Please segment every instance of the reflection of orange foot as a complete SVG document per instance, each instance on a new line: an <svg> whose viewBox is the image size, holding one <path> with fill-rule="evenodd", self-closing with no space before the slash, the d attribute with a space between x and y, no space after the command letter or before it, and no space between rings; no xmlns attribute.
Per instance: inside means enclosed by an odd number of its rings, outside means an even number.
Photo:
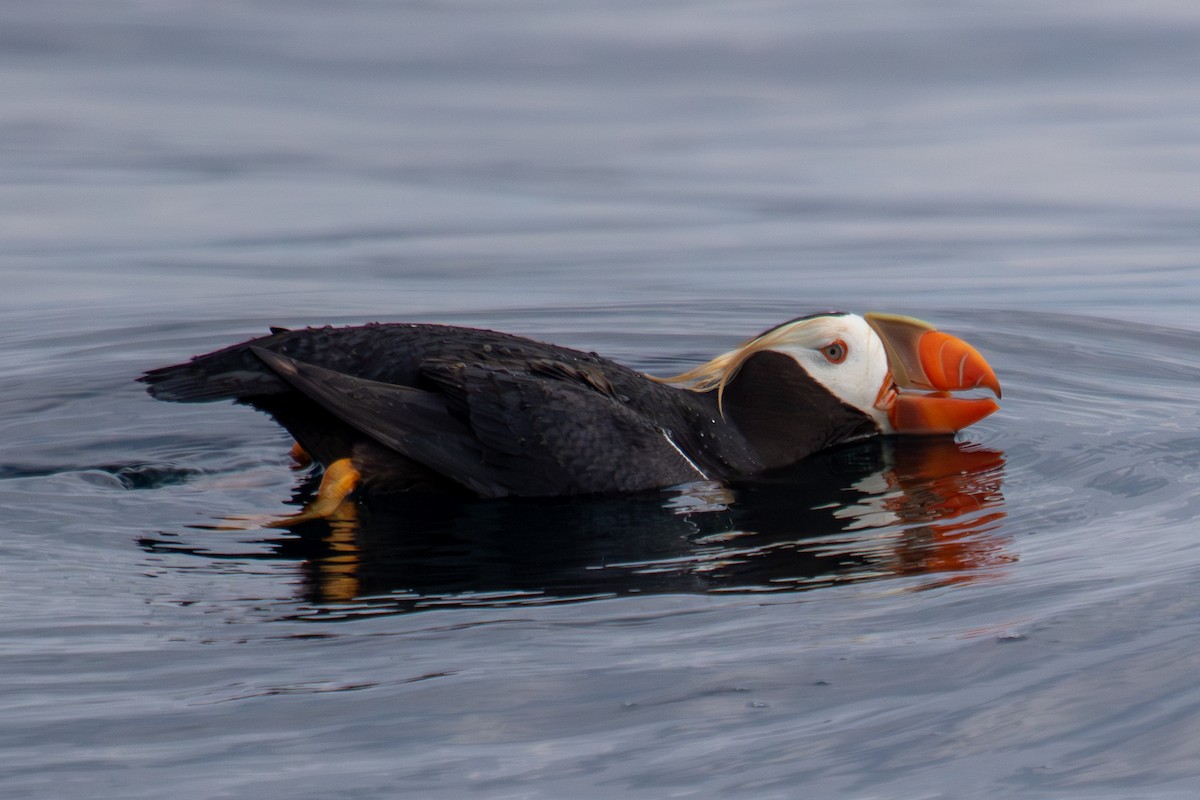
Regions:
<svg viewBox="0 0 1200 800"><path fill-rule="evenodd" d="M361 594L359 577L360 555L357 543L358 521L358 508L354 502L344 502L328 518L330 533L324 540L329 550L328 555L313 561L317 576L317 586L321 600L325 602L349 602Z"/></svg>
<svg viewBox="0 0 1200 800"><path fill-rule="evenodd" d="M305 449L296 441L292 447L289 454L293 462L290 469L297 470L301 470L307 468L313 463L313 459Z"/></svg>
<svg viewBox="0 0 1200 800"><path fill-rule="evenodd" d="M358 485L361 476L348 457L336 460L326 468L317 493L317 497L300 512L267 523L265 527L278 528L319 519L325 519L334 515Z"/></svg>

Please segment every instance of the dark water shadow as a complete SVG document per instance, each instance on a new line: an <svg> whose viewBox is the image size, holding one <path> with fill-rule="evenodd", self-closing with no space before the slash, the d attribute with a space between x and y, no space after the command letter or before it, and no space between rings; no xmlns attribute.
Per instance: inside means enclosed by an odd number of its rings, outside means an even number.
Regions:
<svg viewBox="0 0 1200 800"><path fill-rule="evenodd" d="M291 533L273 532L258 555L248 556L243 546L227 556L242 564L249 558L285 559L299 563L303 579L299 599L306 607L301 616L331 618L447 607L540 604L642 593L788 592L847 582L911 575L929 576L920 587L977 579L1010 560L997 524L1004 516L1002 452L944 439L895 441L875 440L824 453L780 474L730 487L701 483L670 491L623 497L536 500L458 501L418 494L344 506L337 519L295 526ZM142 539L141 546L150 553L189 553L220 560L209 531L201 547L191 548L187 534Z"/></svg>

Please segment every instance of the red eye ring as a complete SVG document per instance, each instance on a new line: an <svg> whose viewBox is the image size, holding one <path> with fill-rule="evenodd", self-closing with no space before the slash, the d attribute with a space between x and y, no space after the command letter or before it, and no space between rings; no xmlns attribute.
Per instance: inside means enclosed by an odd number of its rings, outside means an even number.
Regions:
<svg viewBox="0 0 1200 800"><path fill-rule="evenodd" d="M845 361L848 354L848 348L844 341L840 340L836 340L824 346L819 350L825 358L832 364L839 364Z"/></svg>

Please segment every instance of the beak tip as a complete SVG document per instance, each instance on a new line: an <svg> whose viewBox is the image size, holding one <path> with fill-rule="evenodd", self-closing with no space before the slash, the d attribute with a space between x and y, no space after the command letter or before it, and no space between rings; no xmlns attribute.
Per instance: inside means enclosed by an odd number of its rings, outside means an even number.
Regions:
<svg viewBox="0 0 1200 800"><path fill-rule="evenodd" d="M865 319L882 341L887 357L892 385L898 388L932 392L927 396L901 394L890 411L895 429L902 431L942 433L960 430L998 410L999 404L989 397L951 398L949 392L979 390L990 391L998 401L1002 396L1000 382L991 367L976 349L961 339L938 330L927 323L907 317L870 313Z"/></svg>

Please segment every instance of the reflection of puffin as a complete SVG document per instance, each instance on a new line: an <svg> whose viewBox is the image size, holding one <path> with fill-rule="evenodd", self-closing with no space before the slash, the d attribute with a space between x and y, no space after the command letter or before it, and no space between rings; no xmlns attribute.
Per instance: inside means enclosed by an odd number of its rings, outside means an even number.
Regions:
<svg viewBox="0 0 1200 800"><path fill-rule="evenodd" d="M328 516L357 486L372 492L455 487L483 497L544 496L635 491L699 480L728 480L787 466L830 445L883 433L949 433L973 423L997 409L991 398L951 398L947 392L983 388L999 394L999 382L977 350L910 317L832 313L799 318L768 330L734 350L671 379L653 379L598 356L496 332L432 325L394 324L281 331L141 376L155 398L188 402L234 399L270 413L326 471L316 501L291 521Z"/></svg>
<svg viewBox="0 0 1200 800"><path fill-rule="evenodd" d="M534 604L633 594L792 592L836 584L909 576L908 588L923 588L990 577L1014 559L1001 523L1005 515L1003 454L945 436L898 442L880 436L820 452L789 468L725 485L697 481L670 491L614 496L446 503L443 497L417 493L366 497L362 503L346 503L321 523L293 525L290 535L239 540L198 527L140 540L146 551L249 564L252 558L296 564L302 614L332 615L459 606Z"/></svg>

